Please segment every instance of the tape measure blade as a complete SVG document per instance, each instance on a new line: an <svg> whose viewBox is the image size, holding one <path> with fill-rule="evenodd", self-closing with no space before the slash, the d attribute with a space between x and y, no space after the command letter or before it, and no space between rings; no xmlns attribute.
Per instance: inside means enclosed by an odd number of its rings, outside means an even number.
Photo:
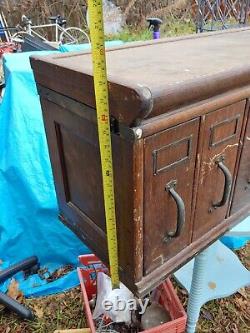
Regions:
<svg viewBox="0 0 250 333"><path fill-rule="evenodd" d="M119 271L117 237L114 191L113 178L112 151L110 125L108 89L104 37L103 13L102 0L89 0L90 26L90 30L92 49L92 55L94 78L94 82L96 102L99 141L102 167L103 188L104 200L106 223L109 259L111 279L113 288L119 288Z"/></svg>

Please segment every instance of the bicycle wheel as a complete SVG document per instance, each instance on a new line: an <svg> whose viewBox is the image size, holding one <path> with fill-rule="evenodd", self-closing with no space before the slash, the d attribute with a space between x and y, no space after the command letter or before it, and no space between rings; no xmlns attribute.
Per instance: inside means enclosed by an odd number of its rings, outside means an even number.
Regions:
<svg viewBox="0 0 250 333"><path fill-rule="evenodd" d="M74 27L67 27L60 35L60 42L63 44L75 44L90 43L90 41L89 37L86 32L85 33L82 29Z"/></svg>

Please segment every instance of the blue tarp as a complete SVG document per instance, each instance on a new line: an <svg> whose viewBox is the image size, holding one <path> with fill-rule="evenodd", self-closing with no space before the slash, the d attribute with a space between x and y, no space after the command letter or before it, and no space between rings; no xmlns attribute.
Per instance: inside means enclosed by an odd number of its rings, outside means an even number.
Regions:
<svg viewBox="0 0 250 333"><path fill-rule="evenodd" d="M42 117L41 107L29 58L33 54L46 55L52 52L43 51L26 53L8 54L4 56L4 68L6 84L6 88L3 100L0 106L0 233L0 270L27 257L37 255L42 267L52 272L56 269L67 264L72 264L75 268L78 263L78 255L90 252L88 248L67 228L58 220L58 210L50 162ZM48 284L36 275L24 281L23 275L19 273L20 288L26 296L37 296L60 292L80 284L75 270L58 280ZM65 46L64 52L69 51L80 51L90 48L90 44L82 46ZM124 43L120 41L106 42L106 47L117 46ZM7 281L0 289L5 292L10 281Z"/></svg>
<svg viewBox="0 0 250 333"><path fill-rule="evenodd" d="M221 241L227 246L232 249L239 249L244 246L245 246L248 241L250 241L250 216L247 218L239 224L230 230L230 236L228 235L221 237Z"/></svg>
<svg viewBox="0 0 250 333"><path fill-rule="evenodd" d="M57 268L66 264L77 265L77 256L89 252L88 248L69 230L57 218L58 210L50 162L39 100L32 71L29 62L29 56L34 53L12 54L4 56L4 67L6 78L6 88L3 100L0 106L0 232L0 251L1 269L32 255L37 255L42 266L52 272ZM27 296L34 295L40 295L57 292L70 288L78 284L77 275L75 271L63 278L48 285L37 276L22 282L20 287ZM6 290L7 282L1 289ZM49 52L39 52L39 54L46 54Z"/></svg>
<svg viewBox="0 0 250 333"><path fill-rule="evenodd" d="M82 51L86 51L90 50L91 44L85 43L87 44L80 44L74 45L64 44L60 45L60 48L59 48L61 52L65 52ZM108 47L115 47L120 46L124 44L124 42L119 40L115 40L113 41L109 41L105 42L105 46Z"/></svg>

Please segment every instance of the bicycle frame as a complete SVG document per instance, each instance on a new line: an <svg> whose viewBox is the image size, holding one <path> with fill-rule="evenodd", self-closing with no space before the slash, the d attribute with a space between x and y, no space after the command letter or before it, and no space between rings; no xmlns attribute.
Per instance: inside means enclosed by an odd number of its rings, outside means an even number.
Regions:
<svg viewBox="0 0 250 333"><path fill-rule="evenodd" d="M19 43L23 41L23 38L19 36L23 35L21 34L37 37L42 41L53 44L60 43L66 39L68 39L67 43L78 43L78 35L76 38L74 34L82 34L83 40L85 40L89 43L90 41L88 36L82 29L75 27L67 27L69 28L64 27L66 24L66 20L61 18L60 16L57 17L54 23L51 23L39 25L33 25L31 20L24 15L22 17L22 21L24 24L19 32L12 36L12 39L16 41L16 37ZM55 29L55 40L48 40L54 38L48 38L50 39L44 37L44 31L39 33L38 29L42 29L53 28ZM18 36L20 37L19 40ZM53 19L54 22L54 18Z"/></svg>
<svg viewBox="0 0 250 333"><path fill-rule="evenodd" d="M65 29L56 23L53 23L49 24L37 25L27 24L25 30L28 34L37 36L38 37L44 41L49 42L60 42L59 37L60 32L66 31L65 30ZM49 28L51 27L55 27L55 41L49 41L44 37L34 30L38 29Z"/></svg>

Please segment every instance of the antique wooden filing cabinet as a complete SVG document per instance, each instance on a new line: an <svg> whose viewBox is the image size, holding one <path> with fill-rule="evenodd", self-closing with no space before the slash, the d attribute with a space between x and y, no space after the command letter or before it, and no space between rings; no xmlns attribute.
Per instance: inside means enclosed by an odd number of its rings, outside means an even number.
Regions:
<svg viewBox="0 0 250 333"><path fill-rule="evenodd" d="M247 216L250 211L250 123L248 98L250 94L250 29L236 30L142 43L133 43L107 52L107 56L114 172L119 251L120 278L131 290L139 295L145 294L185 262L216 239L232 226ZM68 226L107 264L108 259L102 187L100 156L98 142L92 71L91 53L75 53L60 55L56 54L45 57L33 57L31 61L40 95L46 131L60 210L60 218Z"/></svg>

